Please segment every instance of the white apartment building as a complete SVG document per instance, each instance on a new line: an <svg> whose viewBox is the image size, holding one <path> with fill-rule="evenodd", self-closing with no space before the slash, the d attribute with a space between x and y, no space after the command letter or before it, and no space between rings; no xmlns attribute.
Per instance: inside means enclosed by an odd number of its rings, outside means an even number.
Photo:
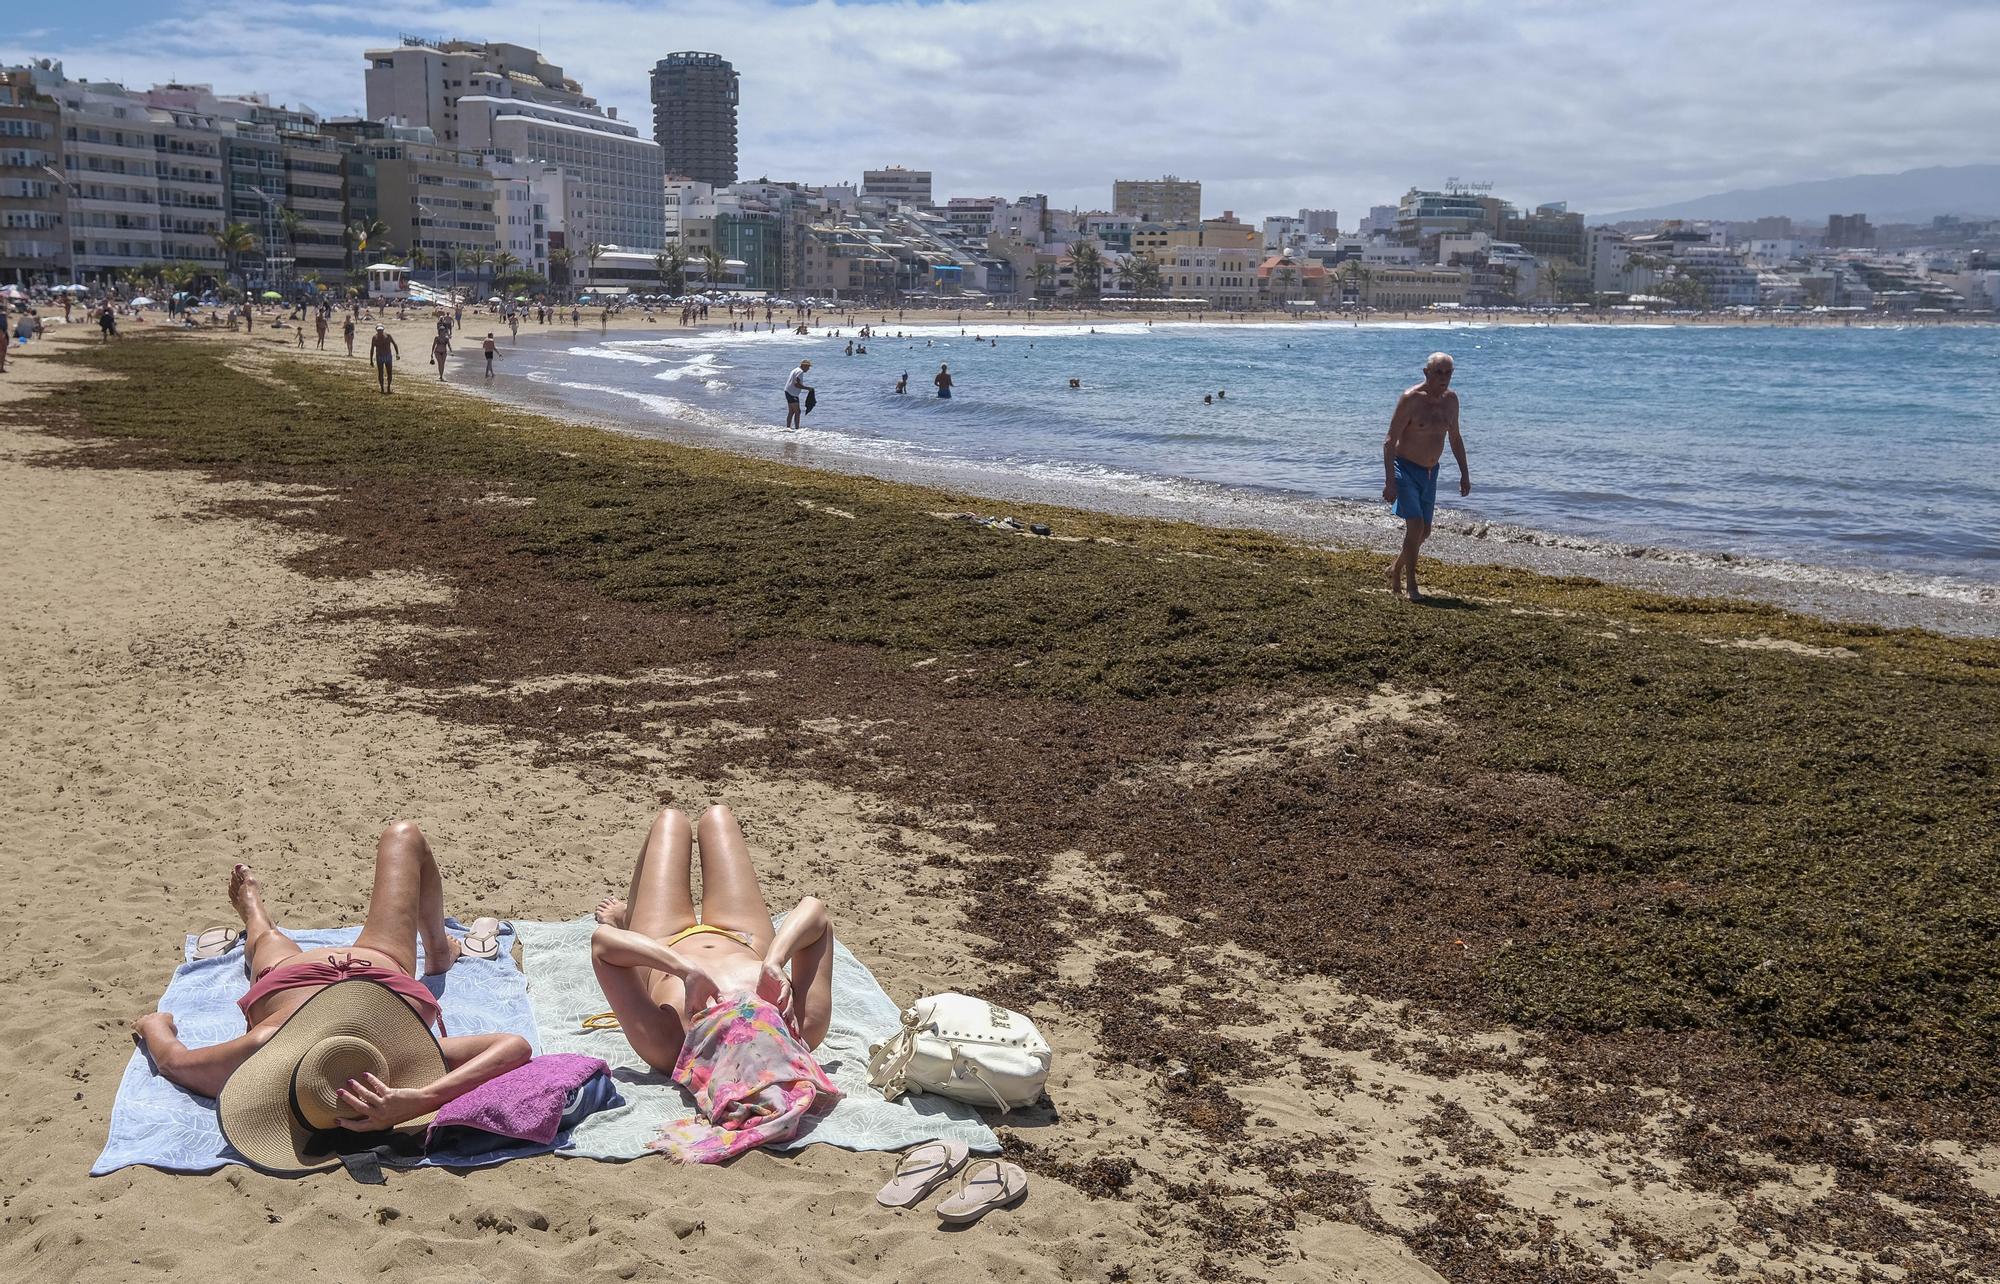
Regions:
<svg viewBox="0 0 2000 1284"><path fill-rule="evenodd" d="M565 224L566 212L572 199L580 195L580 182L555 165L529 162L492 162L487 166L495 176L494 184L497 248L513 254L523 267L547 278L550 274L551 231L560 234Z"/></svg>
<svg viewBox="0 0 2000 1284"><path fill-rule="evenodd" d="M1376 233L1390 233L1395 231L1399 213L1399 207L1395 205L1376 205L1370 207L1369 214L1358 223L1357 232L1363 237Z"/></svg>
<svg viewBox="0 0 2000 1284"><path fill-rule="evenodd" d="M1298 213L1299 220L1303 223L1306 236L1310 238L1321 238L1331 242L1338 234L1338 210L1330 209L1301 209Z"/></svg>
<svg viewBox="0 0 2000 1284"><path fill-rule="evenodd" d="M932 175L930 171L909 169L899 166L892 166L882 169L864 171L859 194L864 199L879 199L902 205L929 206L932 201Z"/></svg>
<svg viewBox="0 0 2000 1284"><path fill-rule="evenodd" d="M497 42L446 41L433 45L407 40L400 48L369 50L365 80L369 118L430 127L441 143L480 155L490 164L536 163L556 165L578 182L565 211L564 232L572 250L593 242L649 254L664 246L664 166L660 146L582 92L581 86L530 48Z"/></svg>
<svg viewBox="0 0 2000 1284"><path fill-rule="evenodd" d="M1263 245L1266 250L1280 250L1302 243L1307 236L1306 223L1304 217L1284 216L1271 216L1264 219L1262 227Z"/></svg>
<svg viewBox="0 0 2000 1284"><path fill-rule="evenodd" d="M221 267L221 252L214 239L226 221L227 183L222 126L213 112L205 112L196 104L182 101L170 90L156 89L146 96L154 146L162 259Z"/></svg>
<svg viewBox="0 0 2000 1284"><path fill-rule="evenodd" d="M992 231L994 211L1006 203L997 196L982 197L950 197L945 207L945 217L952 227L963 234L984 236Z"/></svg>
<svg viewBox="0 0 2000 1284"><path fill-rule="evenodd" d="M61 114L63 173L68 182L67 221L74 273L80 279L165 260L160 225L160 193L152 116L146 105L119 85L70 81L58 64L37 64L31 72L37 89L57 100Z"/></svg>
<svg viewBox="0 0 2000 1284"><path fill-rule="evenodd" d="M711 203L716 190L713 185L688 178L669 175L664 179L664 235L666 243L671 244L682 239L683 218L697 216L697 208Z"/></svg>
<svg viewBox="0 0 2000 1284"><path fill-rule="evenodd" d="M1337 250L1347 257L1356 258L1365 265L1378 266L1405 264L1413 265L1419 262L1419 247L1412 245L1406 245L1375 235L1357 233L1340 235L1336 241Z"/></svg>

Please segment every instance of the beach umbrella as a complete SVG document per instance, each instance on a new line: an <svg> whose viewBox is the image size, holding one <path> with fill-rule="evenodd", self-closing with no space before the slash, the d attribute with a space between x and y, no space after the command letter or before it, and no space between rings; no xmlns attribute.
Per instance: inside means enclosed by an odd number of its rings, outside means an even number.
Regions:
<svg viewBox="0 0 2000 1284"><path fill-rule="evenodd" d="M131 300L131 306L137 307L154 306L156 302L154 299L148 296L141 296Z"/></svg>
<svg viewBox="0 0 2000 1284"><path fill-rule="evenodd" d="M283 296L279 292L268 290L262 293L260 297L267 300L282 300Z"/></svg>

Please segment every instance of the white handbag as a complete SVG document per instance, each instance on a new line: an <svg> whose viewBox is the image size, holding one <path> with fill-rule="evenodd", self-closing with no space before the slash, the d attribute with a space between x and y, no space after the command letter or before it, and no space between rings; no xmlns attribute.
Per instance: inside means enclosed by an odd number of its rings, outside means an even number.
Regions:
<svg viewBox="0 0 2000 1284"><path fill-rule="evenodd" d="M1028 1017L977 998L952 992L924 998L902 1013L902 1028L895 1036L870 1046L869 1082L892 1101L911 1091L929 1092L982 1106L994 1106L1003 1112L1036 1102L1043 1092L1052 1058L1051 1048Z"/></svg>

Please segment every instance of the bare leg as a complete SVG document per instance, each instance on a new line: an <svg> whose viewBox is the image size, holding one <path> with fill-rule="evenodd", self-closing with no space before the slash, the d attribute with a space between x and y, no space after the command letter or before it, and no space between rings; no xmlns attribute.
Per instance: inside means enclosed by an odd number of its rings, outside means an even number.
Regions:
<svg viewBox="0 0 2000 1284"><path fill-rule="evenodd" d="M600 906L599 920L611 928L622 928L662 940L695 922L690 886L692 836L686 814L668 808L659 814L644 844L632 879L628 903L618 908L623 924L606 918L606 906ZM685 1035L676 1008L681 999L679 980L650 967L625 966L608 962L594 943L592 960L597 979L630 1045L655 1071L672 1073Z"/></svg>
<svg viewBox="0 0 2000 1284"><path fill-rule="evenodd" d="M261 900L261 885L248 865L240 863L233 868L229 889L230 900L243 920L245 932L244 941L247 963L253 980L289 957L302 953L302 949L274 924Z"/></svg>
<svg viewBox="0 0 2000 1284"><path fill-rule="evenodd" d="M441 881L433 856L419 827L411 821L396 821L385 829L378 842L374 881L367 917L355 944L387 953L415 976L416 946L421 936L428 976L447 970L458 957L459 945L445 930Z"/></svg>
<svg viewBox="0 0 2000 1284"><path fill-rule="evenodd" d="M830 1025L832 1001L832 973L835 937L830 921L816 940L803 944L793 958L791 966L792 987L801 1041L809 1048L817 1047L825 1038Z"/></svg>
<svg viewBox="0 0 2000 1284"><path fill-rule="evenodd" d="M1401 568L1405 579L1409 598L1413 601L1419 600L1421 596L1417 581L1417 566L1418 552L1428 533L1428 524L1419 519L1406 519L1406 532L1402 550L1398 555L1397 566Z"/></svg>
<svg viewBox="0 0 2000 1284"><path fill-rule="evenodd" d="M704 812L698 829L702 875L702 921L748 935L759 952L767 948L773 937L770 912L762 896L742 829L727 806L717 805Z"/></svg>

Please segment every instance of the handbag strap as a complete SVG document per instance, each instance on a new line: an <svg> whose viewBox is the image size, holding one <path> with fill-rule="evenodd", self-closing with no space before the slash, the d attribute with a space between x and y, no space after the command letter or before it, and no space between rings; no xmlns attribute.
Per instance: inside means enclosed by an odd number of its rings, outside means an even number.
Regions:
<svg viewBox="0 0 2000 1284"><path fill-rule="evenodd" d="M879 1071L871 1064L869 1083L881 1090L886 1100L895 1100L907 1093L907 1074L909 1063L914 1055L917 1032L925 1023L918 1019L913 1008L902 1015L902 1028L884 1046L885 1054Z"/></svg>
<svg viewBox="0 0 2000 1284"><path fill-rule="evenodd" d="M980 1084L992 1097L999 1111L1004 1114L1011 1110L1012 1106L996 1089L979 1066L954 1052L954 1071L968 1076Z"/></svg>

